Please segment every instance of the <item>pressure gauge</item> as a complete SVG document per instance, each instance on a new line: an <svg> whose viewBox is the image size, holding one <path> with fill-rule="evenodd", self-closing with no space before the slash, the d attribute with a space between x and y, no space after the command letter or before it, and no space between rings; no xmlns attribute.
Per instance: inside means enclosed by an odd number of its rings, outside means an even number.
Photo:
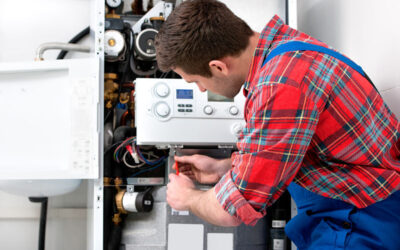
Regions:
<svg viewBox="0 0 400 250"><path fill-rule="evenodd" d="M119 7L122 3L122 0L106 0L106 3L109 7L114 9Z"/></svg>

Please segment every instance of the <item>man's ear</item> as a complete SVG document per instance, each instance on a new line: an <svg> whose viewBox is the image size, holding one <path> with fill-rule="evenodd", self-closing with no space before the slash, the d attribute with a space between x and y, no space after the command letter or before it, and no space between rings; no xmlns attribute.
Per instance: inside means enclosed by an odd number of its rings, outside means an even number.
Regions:
<svg viewBox="0 0 400 250"><path fill-rule="evenodd" d="M229 71L228 66L226 62L222 60L213 60L209 62L209 65L212 75L217 75L215 76L222 75L220 74L227 76Z"/></svg>

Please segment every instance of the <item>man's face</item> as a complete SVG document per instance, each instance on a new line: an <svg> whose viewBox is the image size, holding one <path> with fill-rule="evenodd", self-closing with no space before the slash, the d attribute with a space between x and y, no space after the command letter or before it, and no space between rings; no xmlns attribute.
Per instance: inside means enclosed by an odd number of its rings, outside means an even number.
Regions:
<svg viewBox="0 0 400 250"><path fill-rule="evenodd" d="M234 75L227 77L221 76L217 77L217 76L206 77L198 75L185 73L181 68L178 67L173 70L182 77L182 78L189 83L196 83L196 84L202 93L208 90L216 94L224 96L228 98L232 98L236 96L239 91L241 86L243 82L239 81Z"/></svg>

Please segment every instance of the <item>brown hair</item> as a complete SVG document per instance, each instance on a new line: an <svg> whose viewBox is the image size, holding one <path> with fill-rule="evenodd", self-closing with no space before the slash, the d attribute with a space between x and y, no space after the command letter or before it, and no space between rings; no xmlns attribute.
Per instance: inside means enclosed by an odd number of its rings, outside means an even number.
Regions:
<svg viewBox="0 0 400 250"><path fill-rule="evenodd" d="M224 4L215 0L188 0L178 6L167 19L167 20L162 26L156 38L155 43L158 66L163 71L168 71L177 67L181 68L185 73L192 74L196 74L207 77L211 77L211 72L208 64L211 60L220 59L226 56L235 56L240 54L248 45L249 39L253 32L249 26L241 19L232 13L232 11Z"/></svg>

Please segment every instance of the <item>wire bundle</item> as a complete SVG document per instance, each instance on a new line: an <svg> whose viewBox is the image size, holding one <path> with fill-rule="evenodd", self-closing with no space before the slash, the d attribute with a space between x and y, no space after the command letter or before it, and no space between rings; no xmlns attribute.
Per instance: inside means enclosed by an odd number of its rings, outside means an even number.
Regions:
<svg viewBox="0 0 400 250"><path fill-rule="evenodd" d="M130 144L134 145L136 140L136 137L133 136L126 139L114 150L114 154L113 156L115 161L119 163L121 162L120 159L121 150L122 151L126 149L125 147Z"/></svg>
<svg viewBox="0 0 400 250"><path fill-rule="evenodd" d="M154 168L150 168L145 170L144 172L152 170L162 165L163 165L164 161L166 157L164 156L160 157L156 155L152 152L141 152L140 148L136 144L136 137L130 137L125 140L115 149L114 154L114 160L120 163L121 159L126 166L130 168L139 168L147 165L151 166L155 166ZM127 161L127 156L130 155L136 164L135 165L131 164ZM134 175L140 174L141 171L137 173ZM121 152L125 150L124 154Z"/></svg>

